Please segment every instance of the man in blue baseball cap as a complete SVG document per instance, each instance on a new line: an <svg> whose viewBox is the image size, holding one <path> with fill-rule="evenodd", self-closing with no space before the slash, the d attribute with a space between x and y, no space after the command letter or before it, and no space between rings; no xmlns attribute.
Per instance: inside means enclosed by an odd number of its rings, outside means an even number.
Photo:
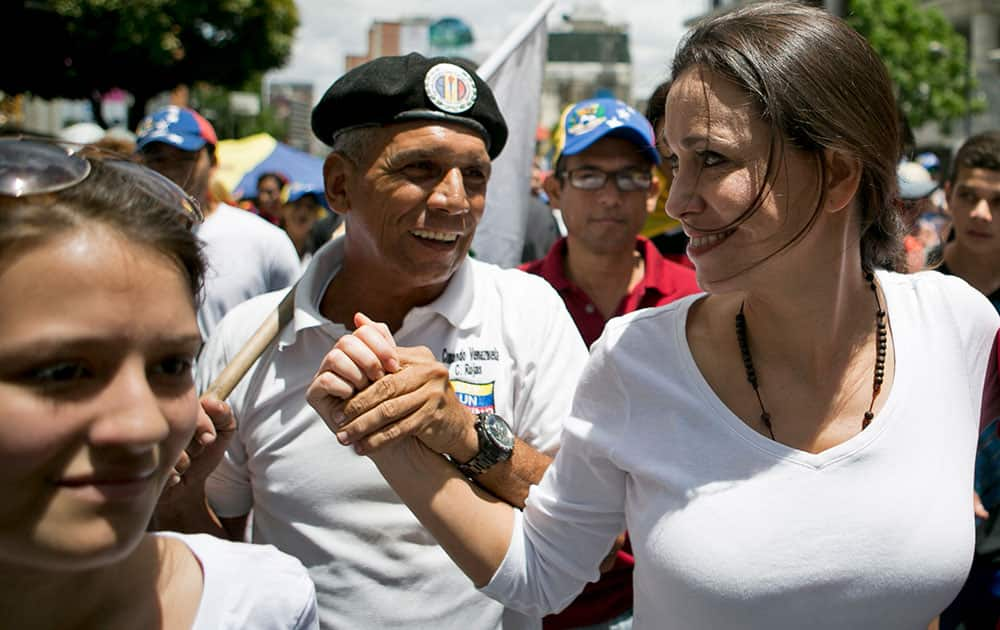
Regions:
<svg viewBox="0 0 1000 630"><path fill-rule="evenodd" d="M311 258L317 247L313 237L314 230L321 217L338 215L327 212L324 190L313 185L298 182L294 182L287 187L287 196L279 209L279 226L284 229L295 246L304 267Z"/></svg>
<svg viewBox="0 0 1000 630"><path fill-rule="evenodd" d="M693 271L663 258L652 243L639 235L648 215L648 199L657 195L659 188L652 175L652 167L660 162L651 125L643 115L622 101L608 98L583 100L565 108L556 133L555 169L543 185L552 205L561 211L568 235L555 243L544 258L522 266L524 270L544 277L558 290L588 346L599 337L608 319L637 309L660 305L699 291Z"/></svg>
<svg viewBox="0 0 1000 630"><path fill-rule="evenodd" d="M208 184L216 165L215 149L218 142L214 128L206 119L192 109L169 106L158 110L141 121L136 133L136 150L143 163L173 180L199 201L205 210L209 210Z"/></svg>
<svg viewBox="0 0 1000 630"><path fill-rule="evenodd" d="M232 307L257 295L287 287L296 280L300 271L299 258L291 241L281 229L246 211L210 198L209 185L217 167L216 152L217 138L214 128L205 118L192 109L175 106L169 106L156 111L141 122L137 130L136 148L141 162L171 179L199 201L206 220L196 228L208 265L202 299L198 312L198 322L203 336L207 338L215 326Z"/></svg>

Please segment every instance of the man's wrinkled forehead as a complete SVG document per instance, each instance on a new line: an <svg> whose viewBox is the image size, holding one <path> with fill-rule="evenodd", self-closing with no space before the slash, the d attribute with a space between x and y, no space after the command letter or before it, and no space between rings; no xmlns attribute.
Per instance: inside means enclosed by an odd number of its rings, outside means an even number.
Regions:
<svg viewBox="0 0 1000 630"><path fill-rule="evenodd" d="M430 161L438 163L449 163L462 167L473 165L489 168L491 163L485 142L477 133L463 126L451 123L429 122L415 122L387 125L381 129L381 136L384 140L381 156L387 161L393 162L406 161Z"/></svg>

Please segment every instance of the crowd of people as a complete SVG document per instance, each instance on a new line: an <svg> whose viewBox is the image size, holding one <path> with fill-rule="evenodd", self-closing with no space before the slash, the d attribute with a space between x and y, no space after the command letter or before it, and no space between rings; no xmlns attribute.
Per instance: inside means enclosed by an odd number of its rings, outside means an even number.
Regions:
<svg viewBox="0 0 1000 630"><path fill-rule="evenodd" d="M612 97L568 103L560 118L549 172L537 165L530 185L538 203L520 269L502 269L468 255L485 204L492 164L505 148L509 129L489 87L466 60L412 54L377 58L339 77L312 111L312 132L329 147L322 192L298 186L278 171L260 174L252 203L234 199L217 181L216 132L197 111L173 106L153 112L138 127L132 158L113 147L20 137L0 138L0 433L6 506L0 510L0 576L6 623L24 628L580 628L995 628L1000 620L1000 375L1000 227L1000 130L972 135L947 161L908 150L889 75L871 46L843 21L809 5L773 0L714 15L691 27L644 114ZM286 299L291 312L224 401L210 387Z"/></svg>

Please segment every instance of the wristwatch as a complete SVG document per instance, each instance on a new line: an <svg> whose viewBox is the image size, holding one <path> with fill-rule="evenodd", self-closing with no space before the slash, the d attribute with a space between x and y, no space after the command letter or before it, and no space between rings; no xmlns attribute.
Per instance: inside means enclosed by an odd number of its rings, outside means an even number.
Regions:
<svg viewBox="0 0 1000 630"><path fill-rule="evenodd" d="M472 459L465 463L456 463L457 469L468 477L474 477L484 472L496 464L509 460L512 455L515 439L513 432L507 422L499 416L491 413L482 413L477 416L475 427L478 439L479 451Z"/></svg>

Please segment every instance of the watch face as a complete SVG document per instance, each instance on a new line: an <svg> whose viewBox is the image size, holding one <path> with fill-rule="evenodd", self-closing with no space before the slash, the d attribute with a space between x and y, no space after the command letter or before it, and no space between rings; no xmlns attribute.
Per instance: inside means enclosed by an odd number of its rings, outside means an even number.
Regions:
<svg viewBox="0 0 1000 630"><path fill-rule="evenodd" d="M505 421L494 415L490 414L483 417L481 421L484 430L495 443L503 448L508 449L513 448L514 442L514 437L512 431Z"/></svg>

